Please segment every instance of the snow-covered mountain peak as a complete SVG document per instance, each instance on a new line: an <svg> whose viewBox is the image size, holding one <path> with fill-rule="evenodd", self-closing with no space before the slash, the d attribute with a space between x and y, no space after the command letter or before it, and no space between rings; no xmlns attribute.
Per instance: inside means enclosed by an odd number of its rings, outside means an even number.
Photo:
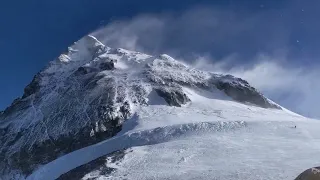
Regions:
<svg viewBox="0 0 320 180"><path fill-rule="evenodd" d="M25 89L24 95L18 99L0 115L0 142L4 145L0 146L0 168L3 174L9 174L16 170L24 176L30 174L41 165L48 163L63 155L104 140L113 137L122 130L124 122L137 116L161 116L171 118L168 114L175 114L181 111L181 116L186 117L193 113L198 114L221 115L220 111L213 110L214 105L226 109L234 107L238 111L250 114L252 110L250 108L258 109L262 112L271 112L286 114L281 107L266 98L246 81L236 77L198 70L165 54L154 56L118 48L107 47L94 37L90 35L83 38L68 48L68 52L61 55L35 76L31 83ZM177 122L186 123L185 121L159 121L148 126L148 120L140 123L153 128L168 125L176 125ZM163 108L163 112L154 109ZM193 108L192 104L200 105ZM196 119L191 121L199 123ZM157 107L146 110L149 107Z"/></svg>

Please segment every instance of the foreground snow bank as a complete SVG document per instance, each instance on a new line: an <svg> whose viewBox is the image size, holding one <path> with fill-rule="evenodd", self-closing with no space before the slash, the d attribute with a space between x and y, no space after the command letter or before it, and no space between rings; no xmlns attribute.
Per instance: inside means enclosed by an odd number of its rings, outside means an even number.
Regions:
<svg viewBox="0 0 320 180"><path fill-rule="evenodd" d="M240 121L238 122L220 122L212 123L208 122L177 125L176 126L160 127L155 129L135 132L133 133L128 133L124 135L118 136L95 145L84 148L66 155L42 167L26 179L55 179L64 173L68 172L74 168L86 163L103 155L119 150L131 147L156 144L166 142L173 139L190 134L194 134L223 131L229 131L238 129L246 126L246 122Z"/></svg>
<svg viewBox="0 0 320 180"><path fill-rule="evenodd" d="M320 125L318 121L310 120L286 111L274 109L267 109L243 104L228 100L221 94L213 94L188 89L184 89L191 101L182 107L171 107L155 102L155 105L143 106L136 109L136 113L130 120L126 121L121 132L111 139L76 151L61 157L41 167L26 179L55 179L73 169L100 157L122 149L132 148L133 152L125 155L123 160L117 171L110 175L103 176L113 179L121 178L124 174L130 179L186 179L190 178L205 179L212 177L219 179L279 179L275 177L282 179L289 179L304 169L317 165L315 159L320 159L319 150L320 152L318 129ZM188 154L181 156L175 153L182 151Z"/></svg>
<svg viewBox="0 0 320 180"><path fill-rule="evenodd" d="M178 179L189 180L193 179L240 180L292 180L299 175L300 172L309 167L320 165L320 135L318 134L319 122L296 122L297 128L292 128L292 122L281 122L273 121L271 122L250 122L246 123L246 127L233 131L212 133L192 134L178 138L173 141L158 144L134 147L127 151L123 159L117 163L116 171L110 174L103 174L103 172L92 172L84 176L83 180L93 178L117 180L122 179L146 180L151 179ZM107 162L106 166L110 166Z"/></svg>

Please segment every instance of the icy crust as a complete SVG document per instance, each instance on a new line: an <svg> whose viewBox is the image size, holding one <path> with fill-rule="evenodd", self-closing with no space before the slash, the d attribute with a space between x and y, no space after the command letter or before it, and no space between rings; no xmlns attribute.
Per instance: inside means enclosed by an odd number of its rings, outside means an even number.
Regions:
<svg viewBox="0 0 320 180"><path fill-rule="evenodd" d="M122 123L134 114L137 107L150 105L152 92L164 99L167 105L180 107L191 101L183 87L201 90L211 93L219 89L234 100L267 108L281 108L270 101L246 82L242 80L229 75L225 76L196 70L178 61L167 55L152 56L119 48L115 49L107 47L92 36L86 36L70 47L66 53L61 55L47 67L36 75L32 81L25 89L24 95L16 100L5 111L0 113L0 162L1 174L6 174L16 170L25 175L29 174L42 164L46 164L60 156L86 146L94 144L108 138L112 137L122 129Z"/></svg>

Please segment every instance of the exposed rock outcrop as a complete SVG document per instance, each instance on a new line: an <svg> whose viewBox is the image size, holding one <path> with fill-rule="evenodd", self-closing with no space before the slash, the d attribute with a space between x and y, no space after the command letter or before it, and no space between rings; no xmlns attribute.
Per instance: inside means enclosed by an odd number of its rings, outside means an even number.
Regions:
<svg viewBox="0 0 320 180"><path fill-rule="evenodd" d="M165 101L169 104L167 105L181 107L181 105L185 104L191 100L187 97L187 96L182 90L182 89L169 90L165 88L158 88L160 89L156 89L157 94L161 97L165 99Z"/></svg>
<svg viewBox="0 0 320 180"><path fill-rule="evenodd" d="M272 108L281 109L281 107L271 102L266 98L246 81L236 77L229 75L225 75L213 81L217 88L222 91L235 100L241 102L246 102L265 108Z"/></svg>
<svg viewBox="0 0 320 180"><path fill-rule="evenodd" d="M320 180L320 167L314 167L316 168L311 168L305 171L298 176L295 180Z"/></svg>

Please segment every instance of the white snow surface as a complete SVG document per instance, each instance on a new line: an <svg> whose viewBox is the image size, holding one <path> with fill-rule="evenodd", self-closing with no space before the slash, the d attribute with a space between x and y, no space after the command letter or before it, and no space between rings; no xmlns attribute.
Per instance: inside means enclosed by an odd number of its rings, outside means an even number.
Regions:
<svg viewBox="0 0 320 180"><path fill-rule="evenodd" d="M306 169L320 165L320 121L308 119L286 110L266 109L239 103L229 100L225 95L218 92L213 96L207 95L208 93L186 88L184 90L192 101L188 104L181 107L172 107L165 105L153 92L149 97L151 105L136 107L134 116L125 122L123 130L114 137L99 143L73 152L57 159L41 167L26 179L33 180L44 179L48 180L57 178L62 174L102 156L121 149L127 148L125 157L116 165L111 163L106 165L117 169L108 175L100 175L96 172L92 172L83 177L83 179L96 178L100 180L111 179L137 179L141 180L158 179L201 179L232 180L236 179L243 180L291 180Z"/></svg>

